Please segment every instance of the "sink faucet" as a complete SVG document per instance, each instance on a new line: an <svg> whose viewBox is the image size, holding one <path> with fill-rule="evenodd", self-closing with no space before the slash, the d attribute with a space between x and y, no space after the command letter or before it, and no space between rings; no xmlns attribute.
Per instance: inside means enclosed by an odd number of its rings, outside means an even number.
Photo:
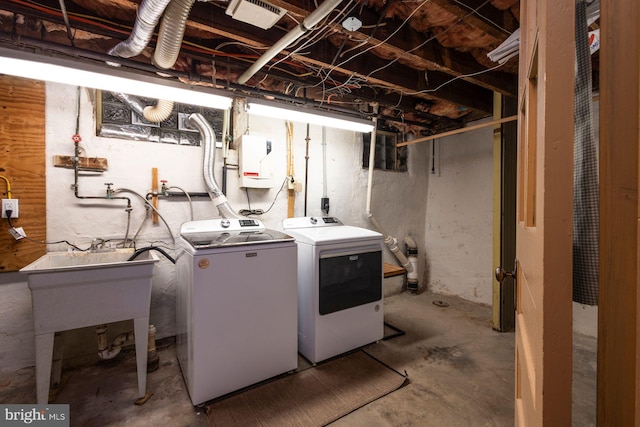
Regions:
<svg viewBox="0 0 640 427"><path fill-rule="evenodd" d="M104 247L105 241L103 238L93 238L92 241L90 249L91 252L96 251L98 251Z"/></svg>

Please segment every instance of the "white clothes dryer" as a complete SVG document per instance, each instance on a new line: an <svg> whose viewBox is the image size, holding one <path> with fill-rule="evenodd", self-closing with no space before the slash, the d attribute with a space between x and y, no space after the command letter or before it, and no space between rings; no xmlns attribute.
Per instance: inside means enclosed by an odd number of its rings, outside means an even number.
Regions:
<svg viewBox="0 0 640 427"><path fill-rule="evenodd" d="M285 219L282 224L285 232L295 238L298 248L298 351L313 364L379 340L383 338L384 330L383 301L383 265L382 258L383 236L375 231L343 224L336 217L301 217Z"/></svg>

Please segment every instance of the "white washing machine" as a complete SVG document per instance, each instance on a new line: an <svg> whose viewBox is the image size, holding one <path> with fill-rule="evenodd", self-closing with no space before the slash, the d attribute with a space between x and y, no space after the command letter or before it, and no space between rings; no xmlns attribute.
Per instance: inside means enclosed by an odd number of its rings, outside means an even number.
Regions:
<svg viewBox="0 0 640 427"><path fill-rule="evenodd" d="M383 298L383 266L382 257L383 235L367 229L344 225L336 217L302 217L285 219L282 224L285 232L295 238L298 245L298 351L313 364L381 339L384 333Z"/></svg>
<svg viewBox="0 0 640 427"><path fill-rule="evenodd" d="M279 231L266 229L260 221L253 219L214 219L189 222L182 225L178 244L180 248L177 258L177 355L192 403L196 405L297 368L297 254L294 238Z"/></svg>

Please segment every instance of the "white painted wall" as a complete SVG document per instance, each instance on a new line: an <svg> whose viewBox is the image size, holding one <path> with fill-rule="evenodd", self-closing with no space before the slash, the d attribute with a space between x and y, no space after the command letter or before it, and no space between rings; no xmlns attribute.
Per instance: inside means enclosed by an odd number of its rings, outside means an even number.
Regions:
<svg viewBox="0 0 640 427"><path fill-rule="evenodd" d="M47 241L66 240L83 248L88 247L94 238L123 238L127 223L126 202L119 200L82 200L75 198L71 185L75 182L73 170L53 167L53 155L73 155L74 147L71 137L76 131L76 87L47 83L46 119ZM84 196L101 196L105 194L105 182L112 182L116 189L129 189L143 195L151 189L151 168L158 168L159 178L193 192L205 191L202 175L202 148L95 137L94 107L90 100L91 92L81 90L80 132L84 156L108 158L109 168L105 173L82 173L79 179L79 195ZM410 146L410 173L375 171L374 178L372 209L380 223L388 233L402 240L408 232L419 242L424 241L426 174L422 167L426 146ZM362 148L361 134L327 128L326 135L328 195L330 199L330 214L350 225L372 228L364 212L367 186L367 171L361 168ZM12 370L34 364L33 331L30 296L25 277L18 273L2 273L0 285L0 334L3 338L0 348L0 370ZM263 135L273 142L274 189L248 190L251 208L267 210L275 198L276 202L270 212L260 217L268 228L281 228L280 223L287 213L287 189L277 194L286 174L286 129L283 121L249 116L249 134ZM173 336L175 332L175 280L173 264L162 259L155 269L150 316L158 331L158 338ZM152 243L173 249L172 236L178 235L180 224L189 219L189 209L186 202L161 200L159 208L170 228L145 221L139 236L138 247ZM320 127L311 125L309 151L308 215L321 215L320 200L322 194L322 132ZM93 327L65 333L65 357L95 354L96 345ZM304 181L306 124L294 123L294 147L295 174L298 181ZM233 170L228 173L227 197L234 210L248 208L247 193L238 187L237 171ZM132 193L117 193L131 198L134 208L131 214L130 236L138 230L146 215L142 202ZM194 200L195 220L219 217L211 201ZM297 193L295 204L295 216L304 216L304 193ZM110 326L110 337L131 327L129 322ZM216 176L218 183L222 183L220 150L217 150ZM48 251L67 251L66 243L48 246ZM238 132L246 131L246 116L238 119ZM387 250L384 261L394 262L393 256ZM419 270L424 271L424 257Z"/></svg>
<svg viewBox="0 0 640 427"><path fill-rule="evenodd" d="M492 126L437 140L435 144L435 173L428 176L428 198L426 208L426 238L427 268L429 279L429 289L434 292L449 295L454 295L483 304L492 304L492 285L495 267L492 260L492 161ZM573 325L576 332L590 336L597 337L597 307L573 303ZM595 131L598 136L598 102L594 105ZM428 150L428 166L432 165L431 150Z"/></svg>
<svg viewBox="0 0 640 427"><path fill-rule="evenodd" d="M386 232L402 241L408 233L419 243L419 285L437 293L456 295L475 302L490 304L493 278L492 251L492 131L490 127L435 141L435 173L431 174L431 142L409 145L409 173L375 171L371 211ZM93 238L122 238L128 218L122 201L99 202L75 199L72 189L73 170L53 167L53 155L72 155L76 118L76 87L47 83L46 128L47 236L49 241L66 240L86 248ZM151 168L158 167L159 178L190 191L204 191L201 169L201 148L95 137L94 106L83 89L81 99L80 132L86 156L106 157L109 162L109 170L103 174L83 173L79 181L80 195L105 195L105 182L113 182L116 189L127 188L144 195L151 189ZM361 135L327 128L327 183L332 215L351 225L372 228L365 213L367 172L361 168L362 148ZM0 371L10 371L34 364L33 330L30 295L24 276L18 273L1 273L0 278ZM287 191L277 192L286 175L286 127L282 121L249 116L249 134L262 135L273 142L274 188L267 190L249 190L251 208L266 210L275 198L276 202L270 212L260 217L267 227L278 229L287 212ZM158 328L158 338L173 336L175 332L175 277L172 263L162 259L154 274L150 321ZM160 200L160 211L171 229L145 222L140 235L139 247L151 242L172 248L172 236L177 235L181 223L190 218L187 202ZM321 215L320 200L322 196L322 133L320 127L310 126L308 215ZM66 356L95 354L95 334L91 327L66 334ZM294 123L294 147L295 174L298 181L304 182L306 124ZM574 305L574 325L577 331L595 336L597 308ZM248 208L247 193L238 187L237 171L228 173L227 198L234 209ZM195 219L215 218L219 215L210 201L194 201ZM145 216L145 210L135 195L129 195L133 200L131 232L137 231ZM304 216L304 194L298 193L295 202L295 216ZM239 117L237 132L246 132L247 117ZM114 334L131 326L126 323L109 326ZM67 251L66 244L49 245L49 251ZM221 185L220 149L215 176ZM385 262L396 263L389 250L384 253Z"/></svg>
<svg viewBox="0 0 640 427"><path fill-rule="evenodd" d="M426 246L430 284L430 289L434 292L450 295L457 295L472 301L487 304L491 304L493 275L492 256L493 186L492 179L492 127L487 127L435 141L435 173L429 175L428 196L426 214ZM431 171L431 157L428 164Z"/></svg>

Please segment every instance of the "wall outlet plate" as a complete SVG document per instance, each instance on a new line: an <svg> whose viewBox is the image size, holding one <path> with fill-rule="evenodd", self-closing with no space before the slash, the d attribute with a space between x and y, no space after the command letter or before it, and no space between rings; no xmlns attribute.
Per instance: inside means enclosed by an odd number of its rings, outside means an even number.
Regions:
<svg viewBox="0 0 640 427"><path fill-rule="evenodd" d="M6 211L11 209L11 218L19 218L19 206L18 199L2 199L1 214L1 218L7 218Z"/></svg>

